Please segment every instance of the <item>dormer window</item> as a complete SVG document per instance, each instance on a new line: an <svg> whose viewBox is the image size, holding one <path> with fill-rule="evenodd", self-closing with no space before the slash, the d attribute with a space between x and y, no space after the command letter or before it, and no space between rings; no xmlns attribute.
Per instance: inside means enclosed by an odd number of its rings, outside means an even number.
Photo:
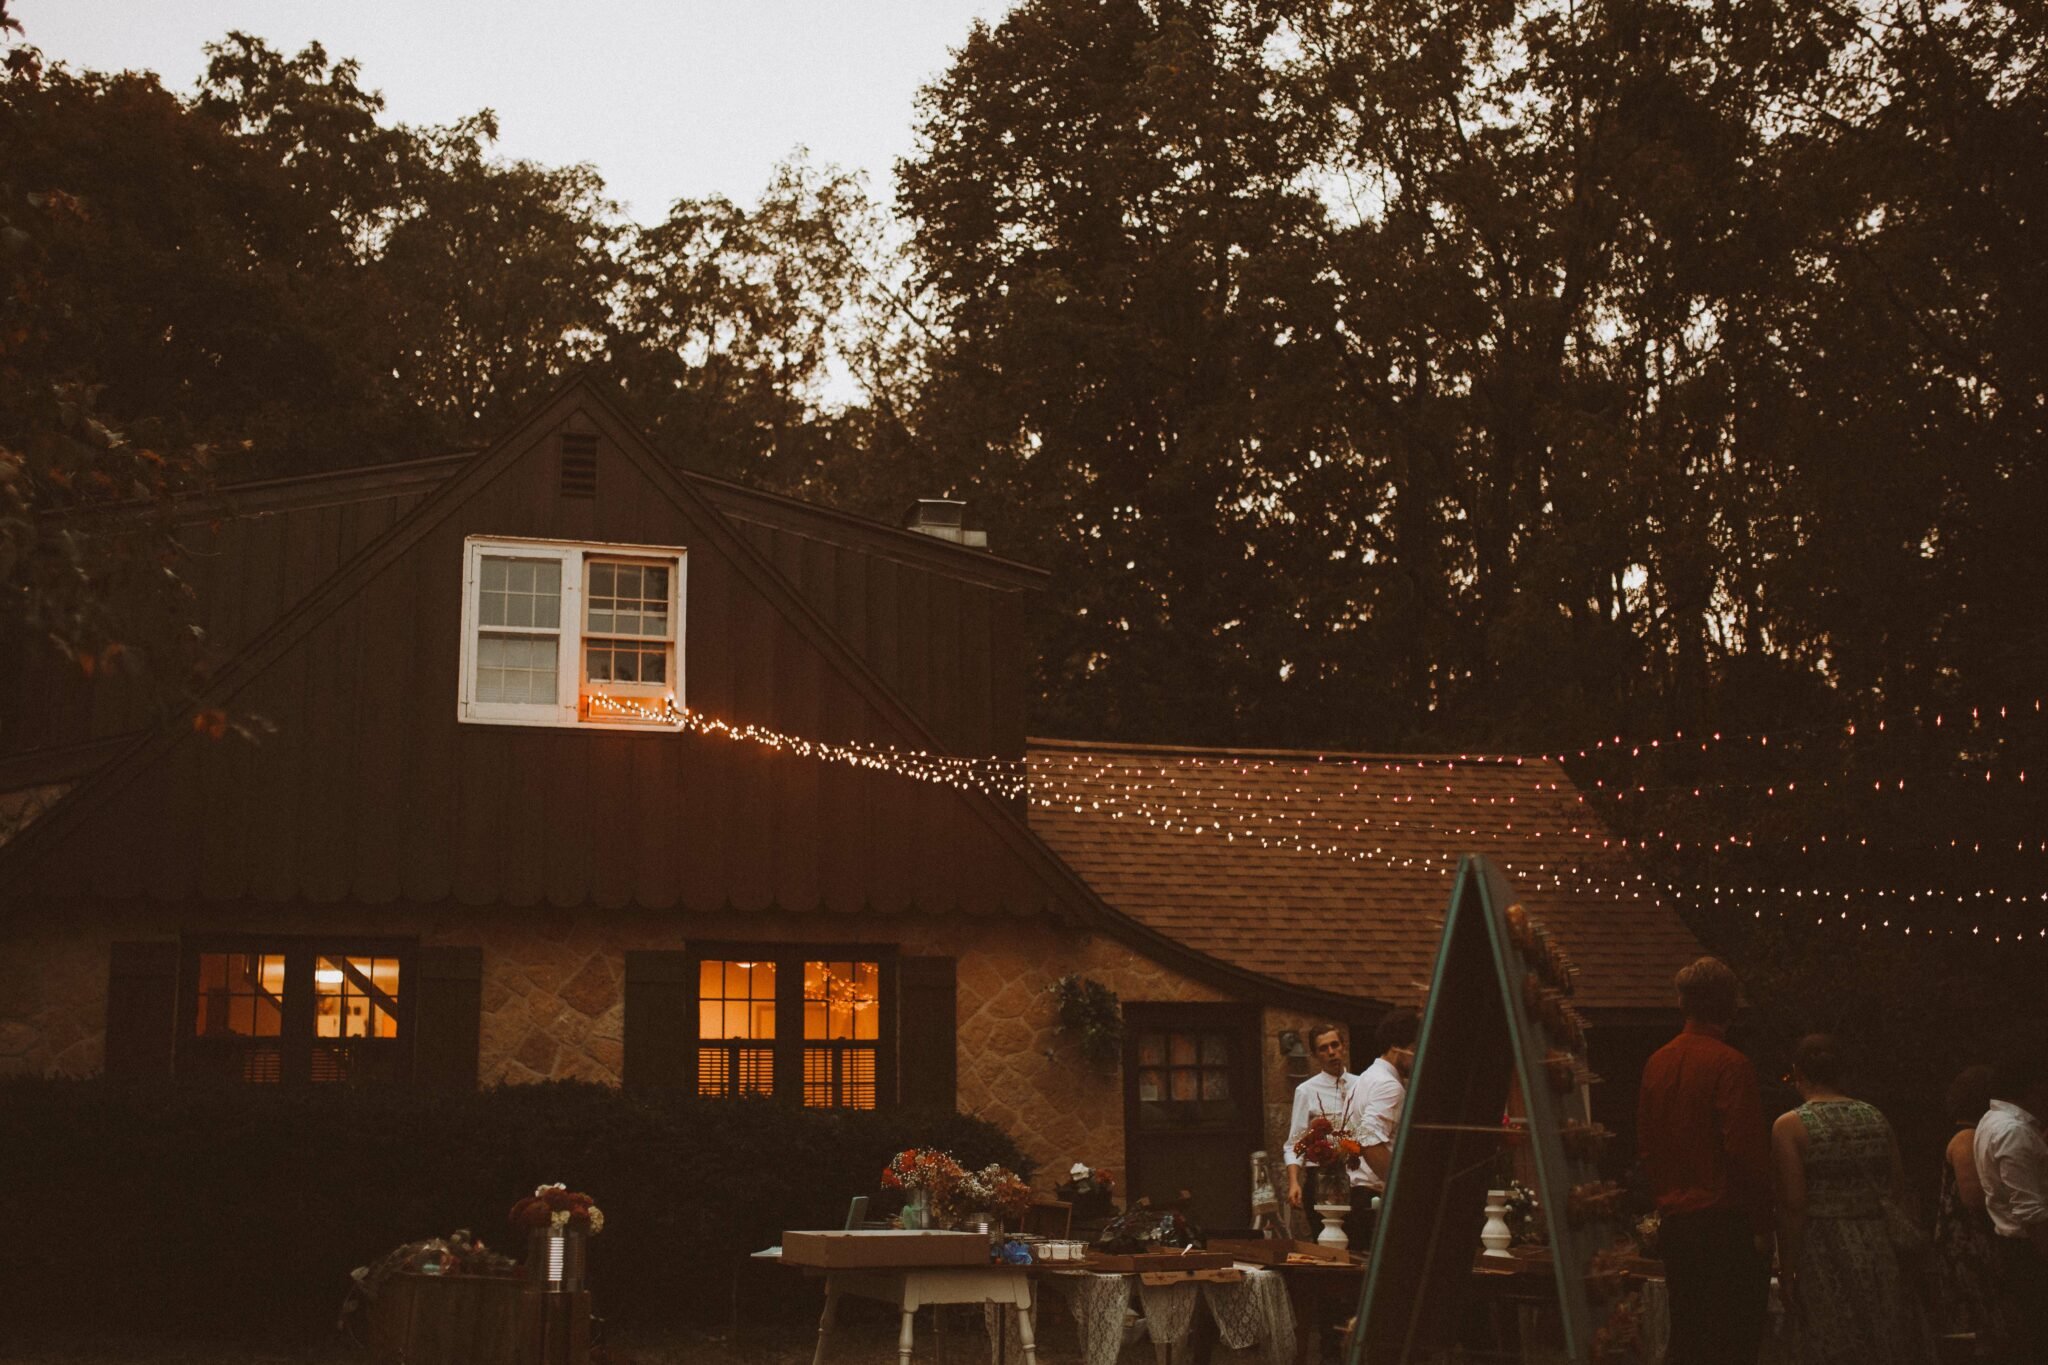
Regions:
<svg viewBox="0 0 2048 1365"><path fill-rule="evenodd" d="M685 555L681 549L473 538L466 542L460 719L467 722L551 726L580 725L639 728L660 724L636 715L632 707L659 713L670 699L682 705L682 614Z"/></svg>

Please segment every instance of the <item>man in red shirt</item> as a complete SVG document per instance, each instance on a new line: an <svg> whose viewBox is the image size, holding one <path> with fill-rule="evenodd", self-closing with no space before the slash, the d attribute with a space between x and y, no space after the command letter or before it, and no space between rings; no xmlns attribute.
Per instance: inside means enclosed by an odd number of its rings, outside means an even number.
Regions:
<svg viewBox="0 0 2048 1365"><path fill-rule="evenodd" d="M1737 1006L1737 981L1729 966L1709 956L1682 968L1675 979L1685 1022L1682 1033L1654 1054L1645 1067L1639 1094L1638 1137L1640 1157L1661 1217L1659 1241L1670 1299L1670 1365L1754 1365L1765 1325L1772 1222L1768 1136L1755 1069L1747 1057L1726 1043L1724 1034Z"/></svg>

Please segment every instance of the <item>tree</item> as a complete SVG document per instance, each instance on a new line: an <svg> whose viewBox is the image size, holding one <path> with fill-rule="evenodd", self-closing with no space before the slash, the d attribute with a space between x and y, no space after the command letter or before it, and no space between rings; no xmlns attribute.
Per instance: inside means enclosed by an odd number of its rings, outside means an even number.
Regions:
<svg viewBox="0 0 2048 1365"><path fill-rule="evenodd" d="M1347 585L1372 575L1371 473L1320 400L1333 384L1335 317L1320 271L1320 205L1300 181L1307 169L1275 114L1273 76L1261 54L1271 30L1252 7L1224 4L1042 3L1022 5L996 29L978 28L921 104L920 155L899 169L925 285L939 301L941 336L915 426L935 479L985 506L1004 547L1052 567L1061 597L1043 630L1041 687L1050 723L1132 736L1211 739L1310 732L1296 697L1321 687L1338 668L1353 621ZM1353 703L1371 708L1371 682L1354 675Z"/></svg>

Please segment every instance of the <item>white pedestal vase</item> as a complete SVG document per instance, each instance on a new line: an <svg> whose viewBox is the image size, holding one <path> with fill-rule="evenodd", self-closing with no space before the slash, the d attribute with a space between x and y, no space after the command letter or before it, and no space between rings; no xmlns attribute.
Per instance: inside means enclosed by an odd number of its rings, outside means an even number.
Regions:
<svg viewBox="0 0 2048 1365"><path fill-rule="evenodd" d="M1513 1240L1512 1231L1506 1219L1506 1202L1508 1194L1507 1190L1495 1189L1487 1191L1485 1210L1486 1221L1479 1238L1487 1255L1506 1257Z"/></svg>
<svg viewBox="0 0 2048 1365"><path fill-rule="evenodd" d="M1351 1211L1350 1199L1351 1185L1348 1175L1340 1168L1321 1168L1317 1173L1316 1188L1317 1202L1312 1206L1325 1225L1315 1239L1318 1244L1340 1250L1348 1249L1349 1241L1342 1223Z"/></svg>
<svg viewBox="0 0 2048 1365"><path fill-rule="evenodd" d="M1315 1239L1318 1244L1340 1250L1348 1249L1348 1238L1342 1223L1350 1211L1350 1203L1340 1203L1318 1203L1313 1206L1314 1210L1322 1219L1323 1227Z"/></svg>

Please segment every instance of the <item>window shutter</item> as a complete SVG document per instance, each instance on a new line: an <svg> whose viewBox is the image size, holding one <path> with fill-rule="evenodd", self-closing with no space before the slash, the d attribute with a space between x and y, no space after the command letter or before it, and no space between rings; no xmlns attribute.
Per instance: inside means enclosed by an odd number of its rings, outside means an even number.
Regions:
<svg viewBox="0 0 2048 1365"><path fill-rule="evenodd" d="M415 1040L414 1081L421 1086L455 1089L475 1088L478 1077L481 1001L481 948L477 946L422 946L414 952L414 1001L411 1013Z"/></svg>
<svg viewBox="0 0 2048 1365"><path fill-rule="evenodd" d="M172 1076L174 1049L178 1028L176 1009L178 979L181 960L179 944L172 941L121 941L110 944L104 1068L107 1078L128 1081L162 1080Z"/></svg>
<svg viewBox="0 0 2048 1365"><path fill-rule="evenodd" d="M628 1086L689 1088L695 1083L696 989L687 952L679 950L628 951L625 955L624 1044L623 1082Z"/></svg>
<svg viewBox="0 0 2048 1365"><path fill-rule="evenodd" d="M954 1109L957 1101L957 1016L955 959L948 957L905 957L898 960L899 1091L902 1104Z"/></svg>

